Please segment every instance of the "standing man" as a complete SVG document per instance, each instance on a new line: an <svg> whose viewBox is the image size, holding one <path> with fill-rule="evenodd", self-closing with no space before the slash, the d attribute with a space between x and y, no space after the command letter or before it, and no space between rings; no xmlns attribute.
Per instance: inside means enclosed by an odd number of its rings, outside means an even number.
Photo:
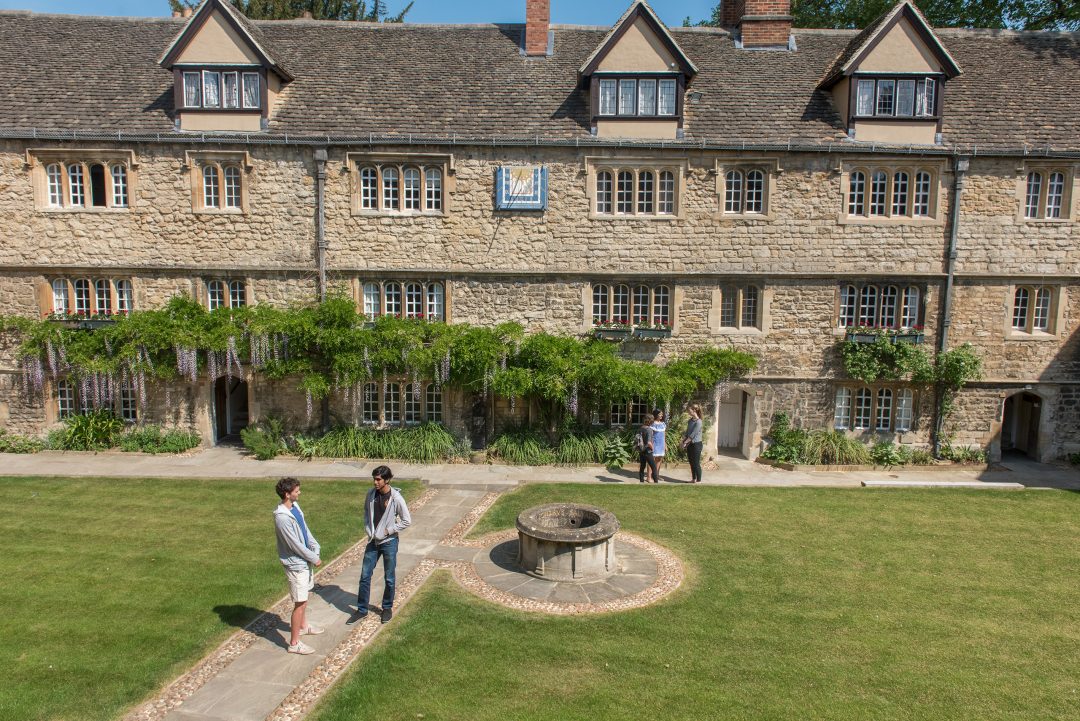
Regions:
<svg viewBox="0 0 1080 721"><path fill-rule="evenodd" d="M652 425L655 419L652 414L645 414L638 432L635 437L635 449L639 454L639 482L646 483L646 467L651 471L653 483L658 483L659 473L653 453L654 449L654 432Z"/></svg>
<svg viewBox="0 0 1080 721"><path fill-rule="evenodd" d="M290 597L294 603L291 619L288 653L305 655L313 653L314 649L300 640L300 635L314 635L322 633L324 629L306 623L306 609L309 593L314 586L312 566L321 566L320 545L308 527L298 501L300 493L300 483L296 478L286 477L277 482L276 491L282 502L274 511L277 546L279 558L284 567L289 587Z"/></svg>
<svg viewBox="0 0 1080 721"><path fill-rule="evenodd" d="M373 487L366 495L364 506L364 519L365 529L369 540L365 548L362 572L358 588L357 610L346 622L352 624L367 616L372 574L380 556L382 556L385 584L381 605L381 622L386 623L391 620L396 586L396 560L398 549L398 533L411 525L411 517L407 506L399 490L388 485L393 476L388 466L382 465L372 471Z"/></svg>

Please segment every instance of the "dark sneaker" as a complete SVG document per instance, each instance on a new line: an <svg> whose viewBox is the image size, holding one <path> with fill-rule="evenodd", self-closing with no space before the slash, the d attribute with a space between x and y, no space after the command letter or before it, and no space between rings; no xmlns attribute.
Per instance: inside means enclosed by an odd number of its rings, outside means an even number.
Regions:
<svg viewBox="0 0 1080 721"><path fill-rule="evenodd" d="M366 610L362 611L358 609L346 620L346 625L352 625L362 620L367 617L368 613Z"/></svg>
<svg viewBox="0 0 1080 721"><path fill-rule="evenodd" d="M381 622L384 624L389 622L392 618L393 614L392 609L383 609L381 612Z"/></svg>

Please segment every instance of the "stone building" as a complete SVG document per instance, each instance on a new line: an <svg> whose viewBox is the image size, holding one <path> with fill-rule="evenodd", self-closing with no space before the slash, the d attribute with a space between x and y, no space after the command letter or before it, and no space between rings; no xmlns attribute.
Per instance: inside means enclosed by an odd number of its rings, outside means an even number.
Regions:
<svg viewBox="0 0 1080 721"><path fill-rule="evenodd" d="M666 28L645 2L634 2L612 27L550 26L548 0L527 0L525 25L389 25L308 20L251 22L222 0L206 0L189 18L129 19L0 12L0 66L8 68L0 93L0 313L40 317L53 312L108 313L159 306L177 292L211 305L304 303L328 288L350 293L367 313L427 314L477 325L516 319L532 330L582 334L612 319L672 329L660 344L626 340L622 354L661 361L700 347L737 347L761 359L755 375L713 398L711 447L755 457L773 412L786 410L805 427L841 427L861 436L927 444L934 410L927 389L904 383L863 385L844 376L837 346L855 326L887 327L941 349L971 342L984 360L984 378L962 392L950 426L956 442L1050 459L1080 449L1080 204L1080 38L1065 33L932 29L914 6L902 1L865 31L791 29L788 0L735 0L723 9L728 28ZM121 398L124 414L197 426L210 443L266 412L295 413L305 402L293 385L250 376L153 389L145 412ZM79 388L52 382L41 400L21 396L10 342L0 350L0 423L23 432L40 432L80 406ZM437 417L460 431L473 411L471 399L426 388L415 417ZM403 423L408 378L375 397L365 419ZM640 404L599 412L600 423L632 423ZM334 397L334 416L362 422Z"/></svg>

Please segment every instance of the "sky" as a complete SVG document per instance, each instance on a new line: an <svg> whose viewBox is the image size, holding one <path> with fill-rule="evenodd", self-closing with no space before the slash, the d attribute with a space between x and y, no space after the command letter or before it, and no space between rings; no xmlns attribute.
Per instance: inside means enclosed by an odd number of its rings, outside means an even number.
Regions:
<svg viewBox="0 0 1080 721"><path fill-rule="evenodd" d="M408 22L427 23L481 23L488 22L515 23L524 21L525 0L417 0L407 16ZM0 0L0 9L16 9L47 13L126 16L167 16L172 13L166 0ZM622 15L632 0L551 0L552 23L610 26ZM666 25L680 26L688 15L695 21L709 16L718 0L651 0L650 4ZM397 12L408 0L389 0L390 12Z"/></svg>

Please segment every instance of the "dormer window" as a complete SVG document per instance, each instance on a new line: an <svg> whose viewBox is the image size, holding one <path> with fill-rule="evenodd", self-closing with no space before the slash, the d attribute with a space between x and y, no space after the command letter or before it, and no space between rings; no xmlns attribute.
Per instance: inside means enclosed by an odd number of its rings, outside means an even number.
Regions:
<svg viewBox="0 0 1080 721"><path fill-rule="evenodd" d="M261 110L261 78L259 72L212 70L202 70L186 70L182 72L183 92L183 107L188 109Z"/></svg>
<svg viewBox="0 0 1080 721"><path fill-rule="evenodd" d="M678 81L676 77L660 78L654 77L601 77L597 79L598 87L598 115L604 117L630 116L641 117L672 117L676 116Z"/></svg>
<svg viewBox="0 0 1080 721"><path fill-rule="evenodd" d="M855 116L867 118L878 117L916 117L933 119L939 115L936 104L937 94L937 80L933 77L877 77L873 78L859 77L857 83Z"/></svg>

